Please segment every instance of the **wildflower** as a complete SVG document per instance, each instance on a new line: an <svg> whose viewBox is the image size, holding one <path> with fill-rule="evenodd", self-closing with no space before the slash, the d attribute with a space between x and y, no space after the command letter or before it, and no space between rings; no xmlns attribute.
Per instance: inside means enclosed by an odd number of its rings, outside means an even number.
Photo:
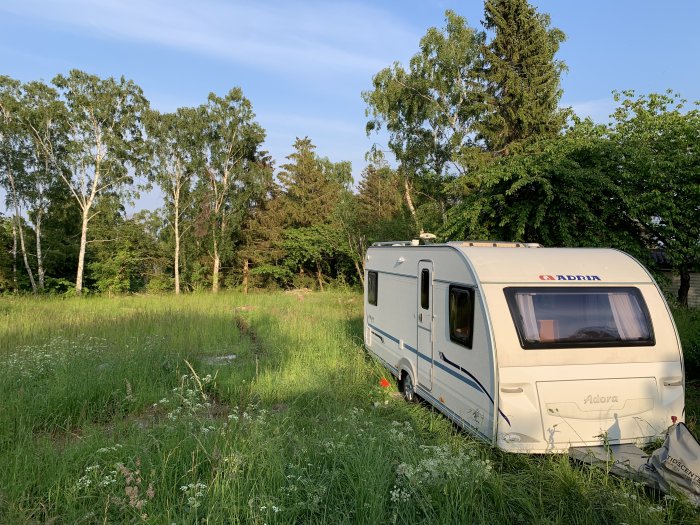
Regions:
<svg viewBox="0 0 700 525"><path fill-rule="evenodd" d="M386 378L382 377L379 383L379 385L383 388L388 388L390 385L390 383Z"/></svg>

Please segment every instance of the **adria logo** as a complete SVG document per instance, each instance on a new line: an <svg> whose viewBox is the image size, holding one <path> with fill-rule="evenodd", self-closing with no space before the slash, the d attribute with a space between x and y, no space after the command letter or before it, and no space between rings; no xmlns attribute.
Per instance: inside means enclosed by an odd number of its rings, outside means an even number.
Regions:
<svg viewBox="0 0 700 525"><path fill-rule="evenodd" d="M596 275L552 275L544 274L539 276L539 280L546 281L601 281L600 277Z"/></svg>

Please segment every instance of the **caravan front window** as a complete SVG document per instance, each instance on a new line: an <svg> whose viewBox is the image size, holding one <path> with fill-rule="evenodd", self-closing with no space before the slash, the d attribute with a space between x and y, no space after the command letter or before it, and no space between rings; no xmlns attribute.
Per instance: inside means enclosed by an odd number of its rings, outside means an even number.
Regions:
<svg viewBox="0 0 700 525"><path fill-rule="evenodd" d="M639 290L632 287L537 287L520 288L508 287L505 292L511 314L515 323L522 347L526 349L578 347L624 346L650 346L655 344L653 331L647 306Z"/></svg>

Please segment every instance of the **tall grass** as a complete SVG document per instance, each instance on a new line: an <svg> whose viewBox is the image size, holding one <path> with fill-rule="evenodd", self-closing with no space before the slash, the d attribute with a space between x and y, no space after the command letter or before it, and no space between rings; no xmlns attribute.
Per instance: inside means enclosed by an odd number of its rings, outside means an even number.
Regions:
<svg viewBox="0 0 700 525"><path fill-rule="evenodd" d="M395 395L395 385L383 389L378 382L387 373L361 349L361 297L352 293L297 294L67 299L1 299L0 308L0 523L540 523L697 523L696 511L680 500L659 497L630 482L607 477L603 471L573 464L564 456L533 457L500 453L454 428L445 418L422 405L409 405Z"/></svg>

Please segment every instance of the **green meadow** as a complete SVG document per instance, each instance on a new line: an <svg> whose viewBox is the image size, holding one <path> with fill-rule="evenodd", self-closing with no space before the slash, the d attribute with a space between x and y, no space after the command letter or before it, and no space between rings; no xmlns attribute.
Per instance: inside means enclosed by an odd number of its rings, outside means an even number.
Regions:
<svg viewBox="0 0 700 525"><path fill-rule="evenodd" d="M397 395L395 382L383 389L379 381L388 374L362 348L362 296L346 292L296 293L66 298L0 298L0 524L208 523L227 524L365 523L370 524L516 523L569 524L700 523L698 512L679 496L656 494L633 482L606 475L606 471L577 464L560 455L536 456L503 454L460 431L427 405L406 403ZM679 327L692 352L698 353L698 313L680 312ZM697 403L690 403L687 419L693 430L699 412Z"/></svg>

